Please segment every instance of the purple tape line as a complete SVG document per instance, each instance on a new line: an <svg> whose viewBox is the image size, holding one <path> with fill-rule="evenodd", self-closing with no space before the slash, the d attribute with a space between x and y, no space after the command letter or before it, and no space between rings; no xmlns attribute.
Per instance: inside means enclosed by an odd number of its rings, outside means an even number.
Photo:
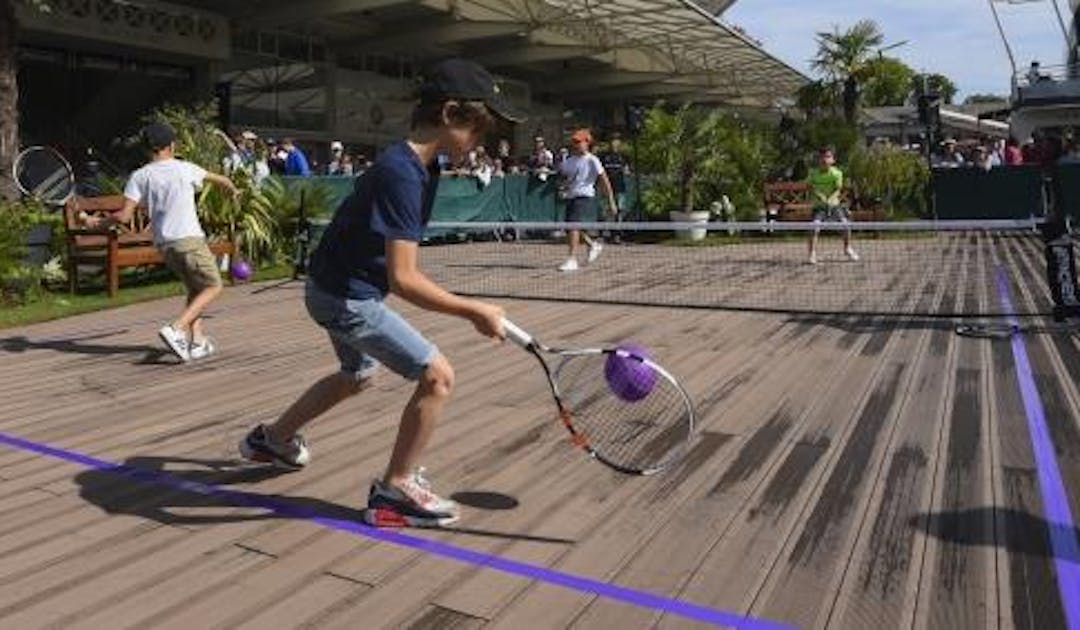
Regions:
<svg viewBox="0 0 1080 630"><path fill-rule="evenodd" d="M479 567L491 569L633 605L651 609L714 625L751 630L774 630L787 629L791 626L682 602L678 600L503 558L397 532L370 527L365 524L322 516L315 511L253 493L232 490L179 478L170 474L111 463L78 453L59 449L29 441L0 432L0 444L130 478L144 483L161 485L180 490L222 498L235 505L267 509L286 517L308 520L325 528L346 532L448 558Z"/></svg>
<svg viewBox="0 0 1080 630"><path fill-rule="evenodd" d="M1069 630L1080 630L1080 550L1068 500L1049 431L1043 406L1039 395L1022 335L1012 335L1011 341L1018 382L1028 423L1045 514L1049 524L1049 533L1061 598ZM999 297L1012 325L1018 327L1007 276L1003 268L999 265L996 270Z"/></svg>

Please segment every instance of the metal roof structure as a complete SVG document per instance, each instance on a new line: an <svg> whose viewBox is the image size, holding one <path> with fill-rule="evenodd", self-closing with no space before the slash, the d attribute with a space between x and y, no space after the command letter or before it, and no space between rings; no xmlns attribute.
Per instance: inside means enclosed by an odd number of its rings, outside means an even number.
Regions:
<svg viewBox="0 0 1080 630"><path fill-rule="evenodd" d="M642 93L746 105L767 106L777 99L789 96L807 81L805 76L768 53L746 37L689 0L610 0L603 2L584 0L547 0L537 3L522 3L505 0L505 4L531 4L544 8L532 14L543 28L599 47L599 52L591 57L608 65L612 72L623 75L628 85L642 85Z"/></svg>
<svg viewBox="0 0 1080 630"><path fill-rule="evenodd" d="M455 54L474 58L500 72L531 82L536 92L549 92L571 101L689 100L743 107L769 107L793 94L808 79L713 14L730 6L731 2L710 3L709 10L690 0L308 0L299 4L295 0L189 1L185 4L202 5L232 17L237 25L262 29L297 31L322 36L337 56L387 51L410 54L422 60Z"/></svg>

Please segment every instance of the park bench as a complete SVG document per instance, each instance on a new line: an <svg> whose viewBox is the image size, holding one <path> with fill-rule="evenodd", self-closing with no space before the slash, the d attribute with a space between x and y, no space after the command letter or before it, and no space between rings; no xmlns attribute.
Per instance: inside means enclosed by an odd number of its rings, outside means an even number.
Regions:
<svg viewBox="0 0 1080 630"><path fill-rule="evenodd" d="M765 219L771 221L812 221L813 205L810 183L803 181L782 181L778 182L767 182L764 186L764 199ZM885 221L886 216L879 203L857 197L851 189L845 187L842 193L842 203L851 209L851 221Z"/></svg>
<svg viewBox="0 0 1080 630"><path fill-rule="evenodd" d="M154 244L148 215L144 208L139 207L129 222L115 228L90 229L84 226L81 218L83 214L102 215L118 212L124 206L124 198L121 194L97 197L75 197L66 204L64 211L70 291L74 292L78 289L79 265L91 265L100 266L105 270L109 297L115 297L119 290L120 270L124 268L164 265L164 258ZM214 241L209 243L211 252L218 256L235 254L234 244L227 241Z"/></svg>

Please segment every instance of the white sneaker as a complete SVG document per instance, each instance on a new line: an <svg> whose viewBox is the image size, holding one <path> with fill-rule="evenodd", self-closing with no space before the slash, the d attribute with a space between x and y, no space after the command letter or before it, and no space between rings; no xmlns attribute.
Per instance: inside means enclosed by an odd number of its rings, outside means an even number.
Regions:
<svg viewBox="0 0 1080 630"><path fill-rule="evenodd" d="M809 264L814 265L818 264L818 260L816 254L817 253L811 253L809 257Z"/></svg>
<svg viewBox="0 0 1080 630"><path fill-rule="evenodd" d="M562 264L557 269L562 272L566 272L577 271L579 267L577 260L574 258L569 258Z"/></svg>
<svg viewBox="0 0 1080 630"><path fill-rule="evenodd" d="M216 347L210 339L206 338L202 343L192 345L189 349L189 356L191 360L198 360L207 358L216 352Z"/></svg>
<svg viewBox="0 0 1080 630"><path fill-rule="evenodd" d="M603 247L602 243L597 240L590 245L587 257L587 264L595 261L600 255L602 251Z"/></svg>
<svg viewBox="0 0 1080 630"><path fill-rule="evenodd" d="M848 246L845 250L845 254L849 260L854 261L858 261L859 257L852 247Z"/></svg>
<svg viewBox="0 0 1080 630"><path fill-rule="evenodd" d="M185 333L168 324L159 329L159 335L166 344L182 361L187 362L191 360L189 349L189 344Z"/></svg>

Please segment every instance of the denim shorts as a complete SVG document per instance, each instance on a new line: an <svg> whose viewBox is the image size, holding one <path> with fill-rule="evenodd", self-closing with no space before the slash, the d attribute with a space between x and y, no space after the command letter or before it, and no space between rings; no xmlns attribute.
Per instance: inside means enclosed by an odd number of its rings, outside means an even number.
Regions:
<svg viewBox="0 0 1080 630"><path fill-rule="evenodd" d="M309 279L306 285L306 307L312 319L327 331L341 366L341 371L358 381L371 377L381 363L394 372L409 380L418 380L438 353L438 349L396 312L385 305L381 299L356 300L336 296L321 289Z"/></svg>

